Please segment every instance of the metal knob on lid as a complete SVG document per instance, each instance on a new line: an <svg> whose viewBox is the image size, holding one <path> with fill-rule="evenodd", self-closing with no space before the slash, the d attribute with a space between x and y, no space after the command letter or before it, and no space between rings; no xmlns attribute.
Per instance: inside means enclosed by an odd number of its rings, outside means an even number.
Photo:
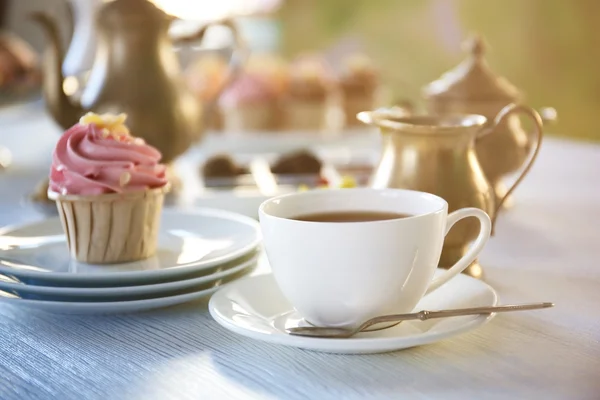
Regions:
<svg viewBox="0 0 600 400"><path fill-rule="evenodd" d="M469 53L468 57L457 66L423 88L423 95L427 100L440 101L495 101L507 103L514 102L521 98L519 90L504 78L494 73L489 66L485 58L486 45L482 37L474 35L462 45Z"/></svg>

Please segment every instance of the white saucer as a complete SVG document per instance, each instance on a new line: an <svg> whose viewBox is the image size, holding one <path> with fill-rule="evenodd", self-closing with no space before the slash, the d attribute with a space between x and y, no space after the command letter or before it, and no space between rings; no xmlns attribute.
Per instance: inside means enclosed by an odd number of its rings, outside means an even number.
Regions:
<svg viewBox="0 0 600 400"><path fill-rule="evenodd" d="M492 319L494 315L469 316L423 321L406 321L392 328L378 331L362 333L348 339L305 338L286 334L284 329L306 324L281 293L272 274L244 278L225 287L213 295L209 303L209 310L214 319L224 327L236 333L255 339L278 344L323 352L355 354L388 352L435 342L455 336L479 327ZM461 274L421 300L414 311L486 306L494 306L497 302L497 294L488 284Z"/></svg>
<svg viewBox="0 0 600 400"><path fill-rule="evenodd" d="M221 210L199 209L194 211L165 210L162 215L160 229L157 255L146 260L136 262L107 265L94 265L76 262L69 255L62 227L58 218L52 218L44 221L26 225L0 229L0 274L15 277L28 284L42 284L48 286L128 286L182 279L183 276L199 275L199 273L240 257L256 249L260 241L260 229L257 221L245 216Z"/></svg>
<svg viewBox="0 0 600 400"><path fill-rule="evenodd" d="M161 297L153 297L139 300L121 301L93 302L85 302L53 301L22 299L17 295L6 292L0 290L0 303L6 303L41 311L60 314L113 314L139 312L181 304L200 299L213 293L223 286L241 278L251 272L252 267L237 273L216 281L203 284L192 289L174 295Z"/></svg>
<svg viewBox="0 0 600 400"><path fill-rule="evenodd" d="M64 287L28 285L0 274L0 290L17 295L24 299L50 300L61 301L114 301L135 300L136 298L152 296L157 297L175 294L174 292L183 291L239 273L256 265L259 255L258 251L239 259L218 267L216 272L208 275L170 282L144 285L113 287L94 287L90 288L80 287Z"/></svg>

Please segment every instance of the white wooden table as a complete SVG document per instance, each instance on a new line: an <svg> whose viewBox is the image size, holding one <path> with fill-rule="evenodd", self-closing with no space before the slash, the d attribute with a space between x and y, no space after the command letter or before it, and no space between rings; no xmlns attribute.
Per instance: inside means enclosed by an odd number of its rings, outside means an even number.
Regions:
<svg viewBox="0 0 600 400"><path fill-rule="evenodd" d="M0 399L302 399L600 399L600 146L547 138L533 172L515 195L516 205L499 218L497 233L482 255L486 281L498 291L502 302L555 301L556 308L540 312L500 315L479 330L437 344L389 354L362 356L326 355L257 342L226 331L209 318L205 301L141 314L97 317L70 317L31 312L0 303ZM49 152L57 137L58 131L36 106L0 111L0 142L14 152L14 166L0 175L0 226L44 218L22 198L46 172Z"/></svg>

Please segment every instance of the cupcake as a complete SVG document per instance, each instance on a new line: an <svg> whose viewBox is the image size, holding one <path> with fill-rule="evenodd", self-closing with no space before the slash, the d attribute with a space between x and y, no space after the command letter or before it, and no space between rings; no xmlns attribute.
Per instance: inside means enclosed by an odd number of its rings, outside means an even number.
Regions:
<svg viewBox="0 0 600 400"><path fill-rule="evenodd" d="M303 149L284 154L278 158L275 163L271 167L271 172L275 174L320 174L323 164L321 160L316 155L309 151Z"/></svg>
<svg viewBox="0 0 600 400"><path fill-rule="evenodd" d="M158 150L148 145L140 138L133 137L124 124L126 115L97 115L90 113L80 119L79 123L68 129L60 138L54 151L49 181L48 198L55 200L72 258L84 263L105 264L128 262L149 258L155 254L161 211L165 194L169 188L165 165L159 163L161 155Z"/></svg>
<svg viewBox="0 0 600 400"><path fill-rule="evenodd" d="M285 101L285 128L293 130L321 130L327 126L328 115L334 99L333 94L333 85L326 68L323 63L316 59L306 59L297 62L290 70L289 84Z"/></svg>
<svg viewBox="0 0 600 400"><path fill-rule="evenodd" d="M277 97L281 97L287 90L289 79L289 69L287 63L280 57L276 55L268 53L260 53L251 55L244 69L250 74L262 77L272 89Z"/></svg>
<svg viewBox="0 0 600 400"><path fill-rule="evenodd" d="M240 175L248 173L247 169L237 164L233 158L226 154L218 154L209 158L204 164L201 169L201 174L205 179L218 178L234 178Z"/></svg>
<svg viewBox="0 0 600 400"><path fill-rule="evenodd" d="M277 127L278 109L278 97L272 87L267 80L258 75L245 72L230 85L224 92L220 98L219 103L223 117L224 127L225 131L264 131L273 130Z"/></svg>
<svg viewBox="0 0 600 400"><path fill-rule="evenodd" d="M370 59L363 55L354 55L343 60L343 66L342 73L339 80L339 84L341 95L341 102L345 117L345 126L360 126L364 125L355 117L359 112L364 111L373 110L376 105L376 99L379 82L379 78L376 70Z"/></svg>

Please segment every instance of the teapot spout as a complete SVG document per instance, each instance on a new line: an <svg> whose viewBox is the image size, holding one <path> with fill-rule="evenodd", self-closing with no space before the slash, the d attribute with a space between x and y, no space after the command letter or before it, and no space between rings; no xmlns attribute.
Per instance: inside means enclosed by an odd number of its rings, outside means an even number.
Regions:
<svg viewBox="0 0 600 400"><path fill-rule="evenodd" d="M64 76L62 70L62 62L64 53L60 38L58 27L56 23L52 18L45 14L40 12L35 12L30 17L39 24L44 31L48 41L43 59L43 93L47 109L53 118L62 128L66 129L75 124L83 113L82 107L71 100L63 90Z"/></svg>

